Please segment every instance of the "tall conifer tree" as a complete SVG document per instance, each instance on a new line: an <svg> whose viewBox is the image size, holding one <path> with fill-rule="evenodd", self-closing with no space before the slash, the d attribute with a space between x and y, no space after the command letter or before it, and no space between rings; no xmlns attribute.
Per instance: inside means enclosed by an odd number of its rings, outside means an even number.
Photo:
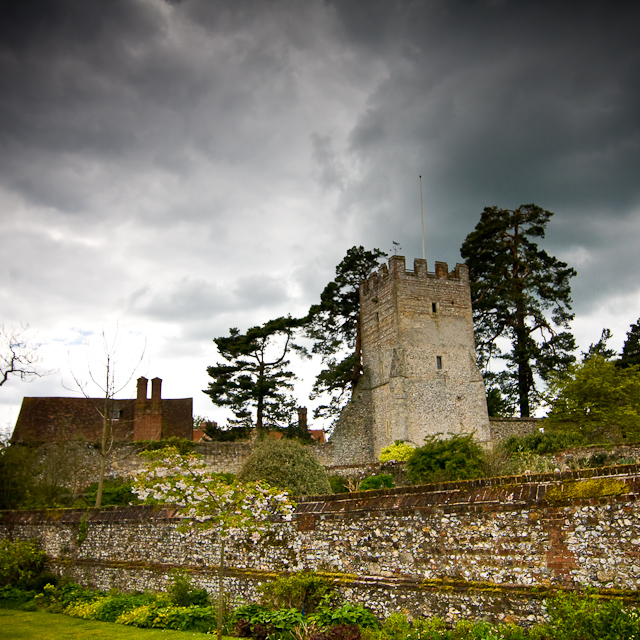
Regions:
<svg viewBox="0 0 640 640"><path fill-rule="evenodd" d="M533 204L528 204L512 210L486 206L474 231L468 235L461 248L461 254L469 267L476 339L480 366L486 370L491 357L505 360L508 368L497 377L502 393L518 406L521 417L528 417L538 398L536 375L544 381L552 371L565 368L575 360L571 353L575 347L574 338L568 330L568 324L572 317L569 280L577 273L566 264L540 249L533 239L544 238L546 225L553 214ZM503 351L498 343L505 338L511 345L508 351Z"/></svg>
<svg viewBox="0 0 640 640"><path fill-rule="evenodd" d="M329 397L328 403L317 408L313 414L317 417L336 417L350 396L362 373L360 330L360 310L359 291L360 283L379 267L380 259L388 255L379 249L367 250L362 246L354 246L348 250L344 258L337 266L335 279L327 284L321 295L319 304L314 305L310 308L307 320L307 334L314 342L312 353L321 355L324 367L318 376L314 385L312 399L324 395Z"/></svg>

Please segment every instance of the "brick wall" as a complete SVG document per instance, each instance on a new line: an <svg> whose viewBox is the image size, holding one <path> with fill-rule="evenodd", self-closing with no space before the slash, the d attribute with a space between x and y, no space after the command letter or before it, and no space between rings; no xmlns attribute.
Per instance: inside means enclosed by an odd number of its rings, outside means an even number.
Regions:
<svg viewBox="0 0 640 640"><path fill-rule="evenodd" d="M381 616L402 608L418 615L499 619L507 614L529 623L543 616L542 600L555 589L587 584L604 592L637 591L640 578L640 515L635 502L640 490L640 466L630 466L556 474L492 479L300 499L293 523L276 522L271 532L257 544L243 538L228 546L226 584L233 598L253 599L256 584L282 572L314 568L334 578L345 597L364 603ZM39 538L49 555L51 565L85 583L104 588L114 586L127 589L163 588L173 567L180 567L192 573L195 581L214 592L218 546L213 532L178 533L175 526L179 519L175 511L147 506L93 511L64 510L2 513L0 536L18 539ZM624 494L547 504L544 496L551 488L591 478L619 480L625 484ZM89 523L87 537L80 542L77 533L83 516Z"/></svg>

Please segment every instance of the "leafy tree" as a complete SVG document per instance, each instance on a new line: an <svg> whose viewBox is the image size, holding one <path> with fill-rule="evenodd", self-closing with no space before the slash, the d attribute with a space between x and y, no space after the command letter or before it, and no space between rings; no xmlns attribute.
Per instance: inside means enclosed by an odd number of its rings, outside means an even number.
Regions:
<svg viewBox="0 0 640 640"><path fill-rule="evenodd" d="M74 495L74 480L88 477L95 470L84 462L78 454L78 449L61 443L40 447L17 443L0 443L0 509L20 509L51 508L71 505Z"/></svg>
<svg viewBox="0 0 640 640"><path fill-rule="evenodd" d="M634 365L640 365L640 318L636 323L631 325L630 329L627 334L625 342L623 346L621 357L619 362L619 366L626 367Z"/></svg>
<svg viewBox="0 0 640 640"><path fill-rule="evenodd" d="M553 371L565 369L574 359L570 352L575 348L574 337L566 330L572 317L569 281L576 271L540 249L532 239L544 238L546 225L553 214L531 203L513 210L486 207L474 231L469 234L462 245L461 254L469 266L476 338L480 367L486 370L492 357L505 360L508 368L497 377L503 394L518 405L521 417L527 417L540 398L535 375L546 381ZM503 353L497 343L503 337L511 343L510 351Z"/></svg>
<svg viewBox="0 0 640 640"><path fill-rule="evenodd" d="M270 527L270 520L275 514L291 521L294 506L285 492L269 487L265 482L241 483L235 480L229 484L208 469L202 458L194 454L182 455L175 449L166 448L161 450L143 454L148 458L148 465L136 478L134 489L140 499L145 500L150 499L179 506L189 520L178 526L179 530L201 529L212 530L219 536L220 544L218 583L218 604L217 637L221 640L222 632L224 592L223 583L225 560L225 543L235 538L258 540L263 532Z"/></svg>
<svg viewBox="0 0 640 640"><path fill-rule="evenodd" d="M287 356L292 349L301 353L305 351L293 342L293 332L303 324L303 320L286 317L270 321L261 326L252 327L242 335L237 328L230 329L230 336L213 339L224 362L207 368L208 374L213 380L205 391L216 405L229 407L236 418L229 423L238 426L255 426L259 432L269 426L279 426L289 422L296 405L294 398L287 393L293 387L294 373L287 369L290 363Z"/></svg>
<svg viewBox="0 0 640 640"><path fill-rule="evenodd" d="M38 464L36 451L31 447L19 444L0 443L0 509L17 509L30 506L38 492L37 472Z"/></svg>
<svg viewBox="0 0 640 640"><path fill-rule="evenodd" d="M268 437L256 443L249 458L246 460L238 477L242 481L266 481L272 486L285 490L293 495L314 495L331 493L331 487L326 472L314 456L310 447L306 446L295 440L286 439L276 440Z"/></svg>
<svg viewBox="0 0 640 640"><path fill-rule="evenodd" d="M407 476L413 484L469 479L482 476L482 466L484 459L484 451L473 439L473 434L467 435L454 435L448 439L440 439L436 436L426 438L424 446L417 448L407 462Z"/></svg>
<svg viewBox="0 0 640 640"><path fill-rule="evenodd" d="M310 308L307 320L307 334L314 342L312 353L321 355L325 367L318 376L313 388L312 400L326 393L330 399L328 403L314 410L314 417L334 417L338 415L358 381L362 373L361 351L359 287L361 282L369 276L379 265L380 258L388 255L379 249L367 250L361 246L354 246L348 250L343 260L336 266L336 278L327 284L320 297L320 302Z"/></svg>
<svg viewBox="0 0 640 640"><path fill-rule="evenodd" d="M592 438L610 433L612 428L619 429L622 438L638 438L640 434L640 366L636 365L620 368L611 358L605 344L609 334L606 329L600 342L594 345L584 354L581 362L570 366L567 372L557 374L551 381L549 389L551 397L551 409L547 419L553 423L575 423L581 435Z"/></svg>

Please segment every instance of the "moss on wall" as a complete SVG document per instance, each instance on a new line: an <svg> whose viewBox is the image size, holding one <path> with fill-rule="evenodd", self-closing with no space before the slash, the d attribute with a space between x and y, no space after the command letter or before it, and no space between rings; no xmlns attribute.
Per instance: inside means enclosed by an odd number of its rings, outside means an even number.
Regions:
<svg viewBox="0 0 640 640"><path fill-rule="evenodd" d="M592 478L579 481L565 482L558 485L547 490L544 497L548 503L553 504L569 500L595 498L609 496L622 495L628 492L628 487L624 481L613 478Z"/></svg>

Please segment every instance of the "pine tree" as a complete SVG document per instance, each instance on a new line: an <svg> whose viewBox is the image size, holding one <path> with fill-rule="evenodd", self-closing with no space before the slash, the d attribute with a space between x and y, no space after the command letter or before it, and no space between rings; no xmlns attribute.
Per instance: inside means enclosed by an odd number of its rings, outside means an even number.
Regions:
<svg viewBox="0 0 640 640"><path fill-rule="evenodd" d="M461 248L461 254L469 266L476 338L480 367L486 370L491 358L506 360L507 368L500 376L502 394L518 405L522 417L529 416L539 397L536 385L536 374L544 381L552 371L565 368L575 359L570 353L575 347L574 337L566 330L572 317L569 279L575 275L576 271L539 248L532 238L544 238L546 225L553 214L531 203L513 210L486 207L474 231L468 235ZM504 354L497 342L504 337L511 343L511 349Z"/></svg>
<svg viewBox="0 0 640 640"><path fill-rule="evenodd" d="M636 323L631 325L630 329L627 334L625 342L623 346L621 357L619 362L619 366L624 367L628 367L632 365L640 365L640 318Z"/></svg>
<svg viewBox="0 0 640 640"><path fill-rule="evenodd" d="M343 260L336 266L336 278L327 284L321 295L320 303L311 307L307 319L307 336L314 340L312 353L321 355L325 367L318 376L314 385L312 400L326 393L330 398L328 403L317 408L314 412L315 417L333 417L338 415L362 374L360 331L360 313L359 291L360 283L370 275L379 265L380 258L385 257L385 253L378 249L366 250L361 246L354 246L348 250Z"/></svg>
<svg viewBox="0 0 640 640"><path fill-rule="evenodd" d="M214 339L221 356L226 361L207 368L208 374L213 380L205 391L216 405L230 408L235 417L229 423L238 426L255 426L259 432L269 426L288 426L296 406L295 399L288 393L293 387L294 373L288 369L290 363L287 357L290 351L301 349L293 341L293 333L304 321L287 317L270 321L261 326L252 327L242 335L237 328L230 329L230 335Z"/></svg>

